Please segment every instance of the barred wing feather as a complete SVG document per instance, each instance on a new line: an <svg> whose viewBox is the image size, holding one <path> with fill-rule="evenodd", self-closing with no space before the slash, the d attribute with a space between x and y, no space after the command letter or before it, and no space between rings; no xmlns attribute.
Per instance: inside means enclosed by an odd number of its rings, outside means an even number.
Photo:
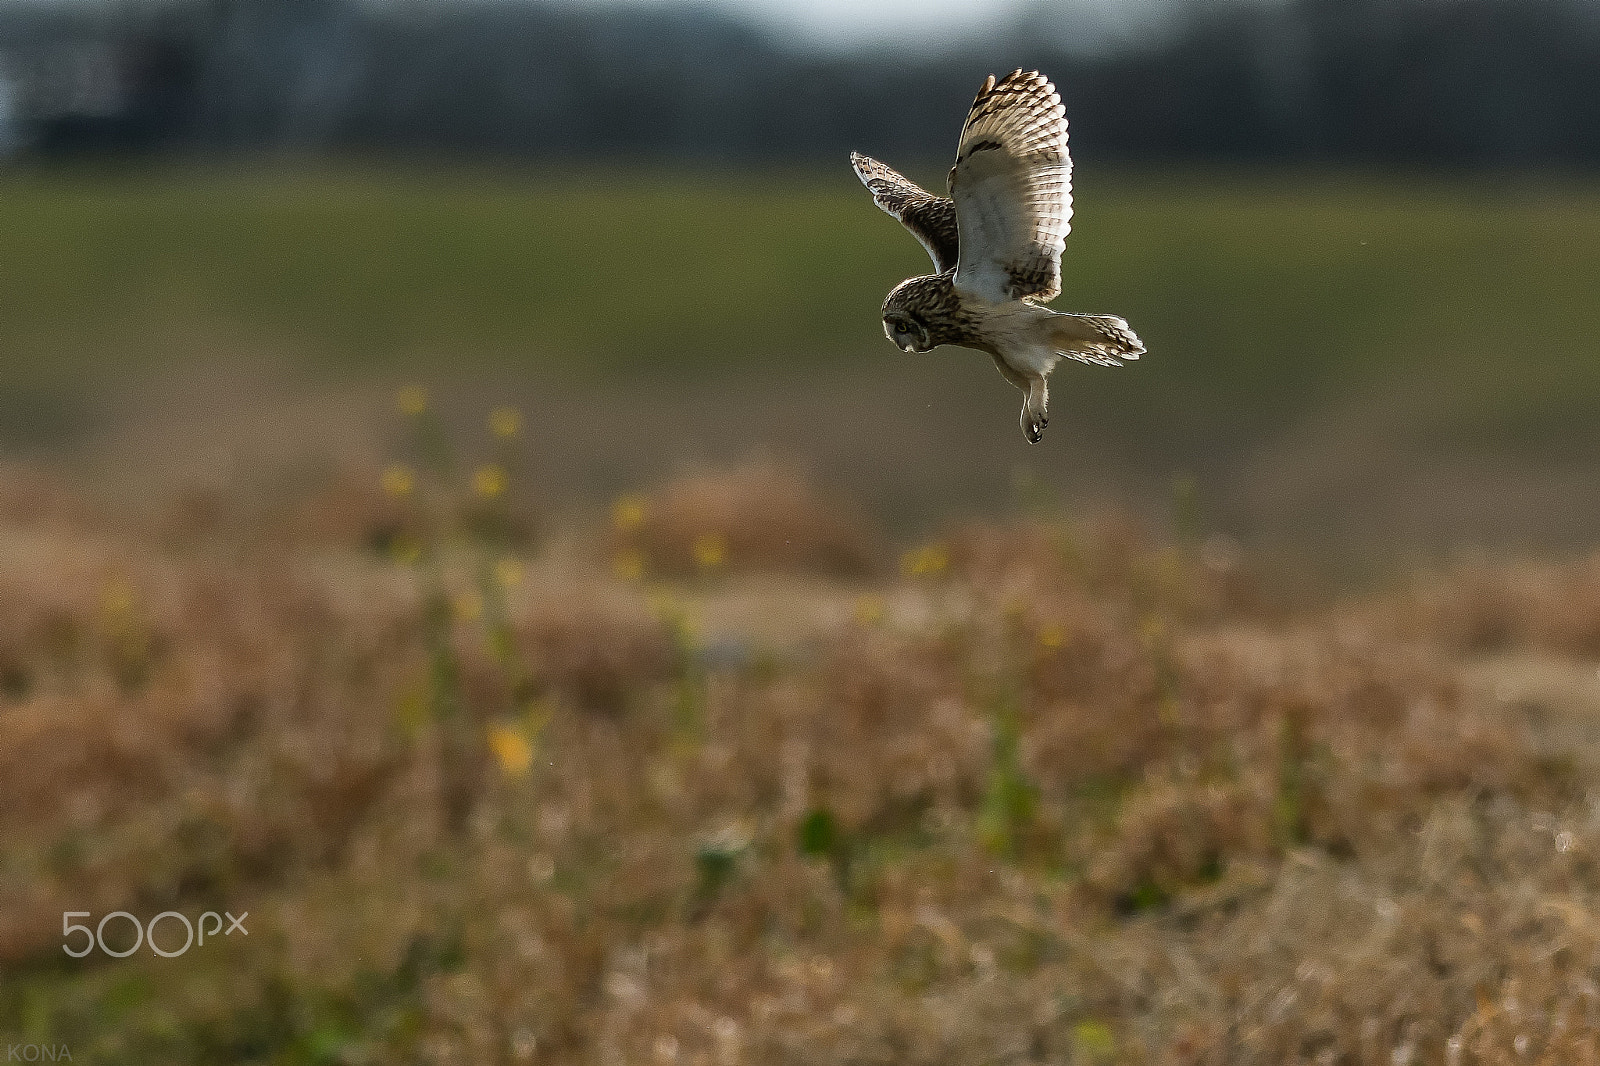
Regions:
<svg viewBox="0 0 1600 1066"><path fill-rule="evenodd" d="M958 291L992 303L1028 298L1044 303L1060 293L1060 261L1072 214L1071 169L1064 109L1054 85L1040 73L1018 70L997 82L991 75L976 97L963 128L957 161L950 173L949 183L958 223L959 251L955 280Z"/></svg>
<svg viewBox="0 0 1600 1066"><path fill-rule="evenodd" d="M859 178L872 194L877 205L888 214L900 221L929 253L938 271L942 273L956 266L959 248L955 206L950 199L933 195L907 179L889 166L858 152L852 152L851 162Z"/></svg>

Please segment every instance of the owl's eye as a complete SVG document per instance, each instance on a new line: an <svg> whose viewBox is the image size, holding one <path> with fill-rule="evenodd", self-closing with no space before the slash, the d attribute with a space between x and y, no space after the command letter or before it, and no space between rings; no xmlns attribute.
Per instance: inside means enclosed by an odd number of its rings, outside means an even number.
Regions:
<svg viewBox="0 0 1600 1066"><path fill-rule="evenodd" d="M904 322L898 322L895 327L895 332L902 334L909 332L908 325Z"/></svg>

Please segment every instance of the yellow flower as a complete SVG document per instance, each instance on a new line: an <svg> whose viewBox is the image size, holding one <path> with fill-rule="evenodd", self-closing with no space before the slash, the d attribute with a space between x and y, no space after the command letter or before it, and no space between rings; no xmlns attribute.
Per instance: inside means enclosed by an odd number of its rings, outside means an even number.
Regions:
<svg viewBox="0 0 1600 1066"><path fill-rule="evenodd" d="M407 497L413 492L416 477L411 469L398 463L385 468L381 477L381 486L385 494L398 499Z"/></svg>
<svg viewBox="0 0 1600 1066"><path fill-rule="evenodd" d="M502 406L494 409L489 416L489 427L494 436L508 440L516 437L520 432L522 421L520 413L515 409L508 406Z"/></svg>
<svg viewBox="0 0 1600 1066"><path fill-rule="evenodd" d="M477 620L482 616L483 608L483 602L481 596L473 590L456 595L452 600L452 608L455 615L458 620L469 623Z"/></svg>
<svg viewBox="0 0 1600 1066"><path fill-rule="evenodd" d="M1052 624L1044 627L1039 631L1037 639L1040 646L1047 650L1055 650L1061 648L1066 643L1066 634L1064 629L1061 625Z"/></svg>
<svg viewBox="0 0 1600 1066"><path fill-rule="evenodd" d="M901 558L901 571L906 577L936 576L946 571L950 563L948 549L941 544L934 543L907 551Z"/></svg>
<svg viewBox="0 0 1600 1066"><path fill-rule="evenodd" d="M881 596L869 594L863 594L856 599L854 607L854 617L857 623L863 626L873 626L882 621L885 613L885 603Z"/></svg>
<svg viewBox="0 0 1600 1066"><path fill-rule="evenodd" d="M1095 1020L1086 1020L1076 1023L1072 1032L1075 1049L1074 1061L1082 1060L1092 1062L1113 1061L1117 1055L1117 1046L1114 1033L1105 1023Z"/></svg>
<svg viewBox="0 0 1600 1066"><path fill-rule="evenodd" d="M472 481L474 491L483 499L494 499L504 494L508 483L508 477L503 467L493 464L480 466L474 473Z"/></svg>
<svg viewBox="0 0 1600 1066"><path fill-rule="evenodd" d="M645 502L640 496L624 496L617 499L612 506L611 516L614 528L622 533L632 532L643 525L647 514Z"/></svg>
<svg viewBox="0 0 1600 1066"><path fill-rule="evenodd" d="M424 413L428 407L429 397L426 389L418 385L410 385L400 389L397 394L397 405L402 414L412 417L417 417Z"/></svg>
<svg viewBox="0 0 1600 1066"><path fill-rule="evenodd" d="M490 727L488 737L491 749L503 772L508 776L523 776L531 769L534 753L533 745L523 731L505 724L497 724Z"/></svg>
<svg viewBox="0 0 1600 1066"><path fill-rule="evenodd" d="M614 576L620 580L633 582L640 580L643 576L645 568L645 560L641 553L634 551L625 551L620 553L613 559L612 568Z"/></svg>
<svg viewBox="0 0 1600 1066"><path fill-rule="evenodd" d="M696 564L703 570L712 570L720 567L726 562L728 554L728 546L725 538L719 533L707 533L696 538L692 546L692 551Z"/></svg>
<svg viewBox="0 0 1600 1066"><path fill-rule="evenodd" d="M524 566L518 559L507 557L499 560L495 566L495 574L497 579L502 586L509 588L520 584L524 576Z"/></svg>
<svg viewBox="0 0 1600 1066"><path fill-rule="evenodd" d="M392 558L401 565L412 566L420 561L422 553L421 545L414 539L407 537L399 537L392 544L390 550Z"/></svg>
<svg viewBox="0 0 1600 1066"><path fill-rule="evenodd" d="M102 604L105 614L114 616L125 615L132 611L135 601L135 591L128 582L120 578L115 578L107 583L102 593Z"/></svg>

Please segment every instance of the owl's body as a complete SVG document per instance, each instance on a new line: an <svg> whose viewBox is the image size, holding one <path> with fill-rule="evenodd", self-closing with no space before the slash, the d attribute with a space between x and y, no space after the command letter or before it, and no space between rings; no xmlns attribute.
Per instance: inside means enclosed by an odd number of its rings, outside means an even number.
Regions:
<svg viewBox="0 0 1600 1066"><path fill-rule="evenodd" d="M1060 292L1060 257L1071 220L1070 164L1064 111L1053 85L1039 73L1017 71L998 82L991 75L977 96L963 130L957 161L949 176L950 198L934 196L874 159L853 152L852 164L880 207L903 223L928 251L939 273L906 280L890 292L882 310L886 335L903 350L923 352L946 343L990 353L1003 376L1026 394L1020 421L1028 441L1037 443L1047 422L1047 377L1062 357L1111 366L1144 353L1143 345L1120 317L1061 314L1042 305Z"/></svg>

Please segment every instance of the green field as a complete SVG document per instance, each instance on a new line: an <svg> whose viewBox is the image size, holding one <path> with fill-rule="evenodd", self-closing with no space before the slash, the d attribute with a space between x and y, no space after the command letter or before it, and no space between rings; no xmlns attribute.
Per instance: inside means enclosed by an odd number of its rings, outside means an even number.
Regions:
<svg viewBox="0 0 1600 1066"><path fill-rule="evenodd" d="M876 210L843 164L834 172L700 176L620 173L234 174L167 172L107 176L24 172L0 183L5 270L0 273L0 343L10 375L102 357L156 359L198 324L266 340L313 361L374 368L442 361L627 373L790 364L828 365L885 352L875 313L887 287L927 266L919 248ZM1120 312L1137 326L1152 353L1138 375L1096 375L1088 386L1162 433L1242 432L1301 412L1334 390L1441 370L1463 406L1493 400L1500 433L1529 434L1530 406L1555 397L1573 407L1600 390L1600 364L1589 358L1599 310L1591 280L1600 274L1600 192L1586 188L1193 172L1163 175L1086 171L1077 178L1079 218L1065 260L1063 308Z"/></svg>
<svg viewBox="0 0 1600 1066"><path fill-rule="evenodd" d="M829 171L758 173L306 170L15 171L0 182L0 442L56 445L89 439L113 451L105 416L147 379L270 363L317 382L380 389L413 375L445 389L466 379L524 405L539 422L553 486L566 493L613 492L686 456L730 460L763 448L810 462L896 523L924 523L952 510L992 512L1017 476L1040 477L1072 495L1160 502L1175 472L1197 476L1216 522L1243 535L1381 537L1437 545L1466 540L1583 544L1600 509L1586 466L1598 457L1591 416L1600 399L1593 278L1600 275L1600 191L1592 183L1201 171L1080 173L1060 308L1123 314L1147 341L1149 356L1122 372L1067 365L1053 378L1051 436L1042 449L1017 449L1015 399L980 356L951 349L907 359L883 341L876 310L893 283L928 266L920 248L875 208L843 164ZM162 427L189 409L159 393L136 401Z"/></svg>

